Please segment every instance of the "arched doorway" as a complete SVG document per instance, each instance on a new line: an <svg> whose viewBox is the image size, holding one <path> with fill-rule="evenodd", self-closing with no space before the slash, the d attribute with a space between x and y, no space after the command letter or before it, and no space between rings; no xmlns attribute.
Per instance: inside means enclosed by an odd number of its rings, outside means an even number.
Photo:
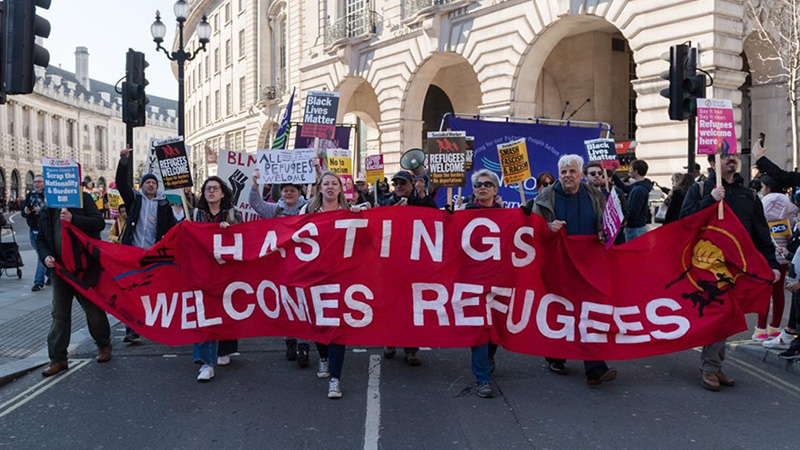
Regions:
<svg viewBox="0 0 800 450"><path fill-rule="evenodd" d="M380 141L380 131L378 125L382 120L380 106L376 93L368 81L360 77L346 77L339 85L337 90L340 94L340 104L337 121L339 123L353 126L352 132L356 133L351 138L355 172L363 171L364 162L367 155L381 154Z"/></svg>
<svg viewBox="0 0 800 450"><path fill-rule="evenodd" d="M29 192L33 191L34 187L33 186L34 175L32 171L28 171L26 174L25 179L25 191L26 195Z"/></svg>
<svg viewBox="0 0 800 450"><path fill-rule="evenodd" d="M97 188L100 190L105 191L106 187L106 181L104 177L99 177L97 183ZM192 173L196 173L196 169L195 171Z"/></svg>
<svg viewBox="0 0 800 450"><path fill-rule="evenodd" d="M20 190L19 192L20 184L20 176L18 171L15 169L13 169L11 177L10 200L16 200L20 195Z"/></svg>
<svg viewBox="0 0 800 450"><path fill-rule="evenodd" d="M446 114L451 114L456 112L450 99L443 89L431 83L428 89L423 106L423 135L422 139L423 145L423 149L426 144L428 132L436 131L440 131L442 117Z"/></svg>
<svg viewBox="0 0 800 450"><path fill-rule="evenodd" d="M5 200L7 196L7 191L5 171L3 168L0 168L0 199Z"/></svg>

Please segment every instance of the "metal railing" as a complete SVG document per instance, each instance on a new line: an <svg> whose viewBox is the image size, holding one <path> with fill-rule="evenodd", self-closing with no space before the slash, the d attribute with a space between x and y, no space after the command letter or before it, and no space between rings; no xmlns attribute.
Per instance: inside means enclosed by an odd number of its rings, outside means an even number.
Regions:
<svg viewBox="0 0 800 450"><path fill-rule="evenodd" d="M327 25L325 35L325 47L329 47L340 41L368 36L377 32L377 27L381 17L374 11L364 10L349 14Z"/></svg>
<svg viewBox="0 0 800 450"><path fill-rule="evenodd" d="M454 2L456 0L406 0L406 17L410 17L414 15L418 12L424 9L434 6L449 4Z"/></svg>

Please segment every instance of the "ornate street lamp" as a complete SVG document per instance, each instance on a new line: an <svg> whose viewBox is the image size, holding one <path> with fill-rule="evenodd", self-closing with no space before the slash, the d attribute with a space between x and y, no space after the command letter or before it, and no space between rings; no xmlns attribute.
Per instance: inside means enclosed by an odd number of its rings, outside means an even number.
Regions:
<svg viewBox="0 0 800 450"><path fill-rule="evenodd" d="M187 52L184 48L184 24L187 18L189 7L186 0L177 0L173 8L178 24L178 35L179 41L177 51L170 52L162 46L167 30L165 24L161 21L160 12L156 10L156 19L151 26L150 29L153 40L157 45L156 49L164 52L169 60L176 61L178 68L178 81L179 87L178 104L178 134L184 136L184 124L185 118L184 109L184 66L186 61L190 61L194 59L200 51L205 51L211 35L212 30L205 14L195 29L201 46L193 52Z"/></svg>

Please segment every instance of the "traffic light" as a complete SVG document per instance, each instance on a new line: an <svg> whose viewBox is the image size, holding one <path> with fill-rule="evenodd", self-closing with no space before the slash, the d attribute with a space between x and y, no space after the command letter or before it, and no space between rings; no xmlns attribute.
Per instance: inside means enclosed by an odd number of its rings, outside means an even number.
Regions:
<svg viewBox="0 0 800 450"><path fill-rule="evenodd" d="M49 52L43 47L36 43L36 37L48 38L51 30L50 23L45 19L36 15L37 7L48 10L52 0L5 0L5 27L3 39L4 55L4 73L5 91L9 94L27 94L32 92L35 82L34 65L47 67L49 63Z"/></svg>
<svg viewBox="0 0 800 450"><path fill-rule="evenodd" d="M686 76L682 84L683 93L684 97L683 101L682 110L686 116L696 116L697 111L697 99L706 97L705 89L706 85L706 76L702 72L697 74L697 48L691 48L688 55L686 69Z"/></svg>
<svg viewBox="0 0 800 450"><path fill-rule="evenodd" d="M145 87L149 84L145 77L145 68L149 65L146 61L143 53L129 49L126 55L126 75L125 80L122 85L122 110L123 122L130 124L133 127L138 127L145 126L146 122L146 105L150 102L145 93Z"/></svg>
<svg viewBox="0 0 800 450"><path fill-rule="evenodd" d="M669 81L669 87L661 91L661 95L670 100L668 112L671 120L684 120L689 116L685 114L684 109L685 92L683 87L684 82L687 78L687 58L689 51L689 46L685 44L678 44L670 47L669 59L670 65L669 71L662 73L661 77Z"/></svg>

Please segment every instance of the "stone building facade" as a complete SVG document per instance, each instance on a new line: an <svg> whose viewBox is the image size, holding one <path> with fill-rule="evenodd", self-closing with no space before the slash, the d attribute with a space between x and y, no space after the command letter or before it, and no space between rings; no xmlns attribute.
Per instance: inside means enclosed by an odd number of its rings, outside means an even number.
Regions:
<svg viewBox="0 0 800 450"><path fill-rule="evenodd" d="M0 189L10 201L23 196L32 188L34 174L41 173L43 157L70 158L80 162L84 176L89 176L99 187L113 181L119 152L125 145L125 125L121 119L121 99L113 85L89 78L89 53L85 47L77 47L76 52L76 74L55 67L37 68L37 80L32 94L8 96L7 104L0 106ZM136 160L144 161L144 152L149 146L149 138L163 138L177 134L177 102L149 95L150 102L147 108L147 126L134 129L134 147L137 151Z"/></svg>
<svg viewBox="0 0 800 450"><path fill-rule="evenodd" d="M670 45L690 41L700 49L700 65L715 79L706 96L732 100L740 143L746 149L761 130L769 134L770 156L782 163L791 163L787 92L765 77L764 50L749 20L744 0L415 0L193 0L187 26L190 34L203 15L207 15L214 30L208 53L188 65L187 142L197 147L257 150L269 145L293 87L298 89L292 117L299 121L306 91L323 89L340 91L339 121L358 125L361 155L382 152L391 171L404 150L421 146L424 132L438 127L443 112L519 117L562 118L610 123L615 139L635 139L638 143L637 155L650 163L652 176L663 181L686 165L687 123L668 120L667 101L658 93L668 85L659 75L669 67L662 57ZM188 40L196 45L196 35Z"/></svg>

